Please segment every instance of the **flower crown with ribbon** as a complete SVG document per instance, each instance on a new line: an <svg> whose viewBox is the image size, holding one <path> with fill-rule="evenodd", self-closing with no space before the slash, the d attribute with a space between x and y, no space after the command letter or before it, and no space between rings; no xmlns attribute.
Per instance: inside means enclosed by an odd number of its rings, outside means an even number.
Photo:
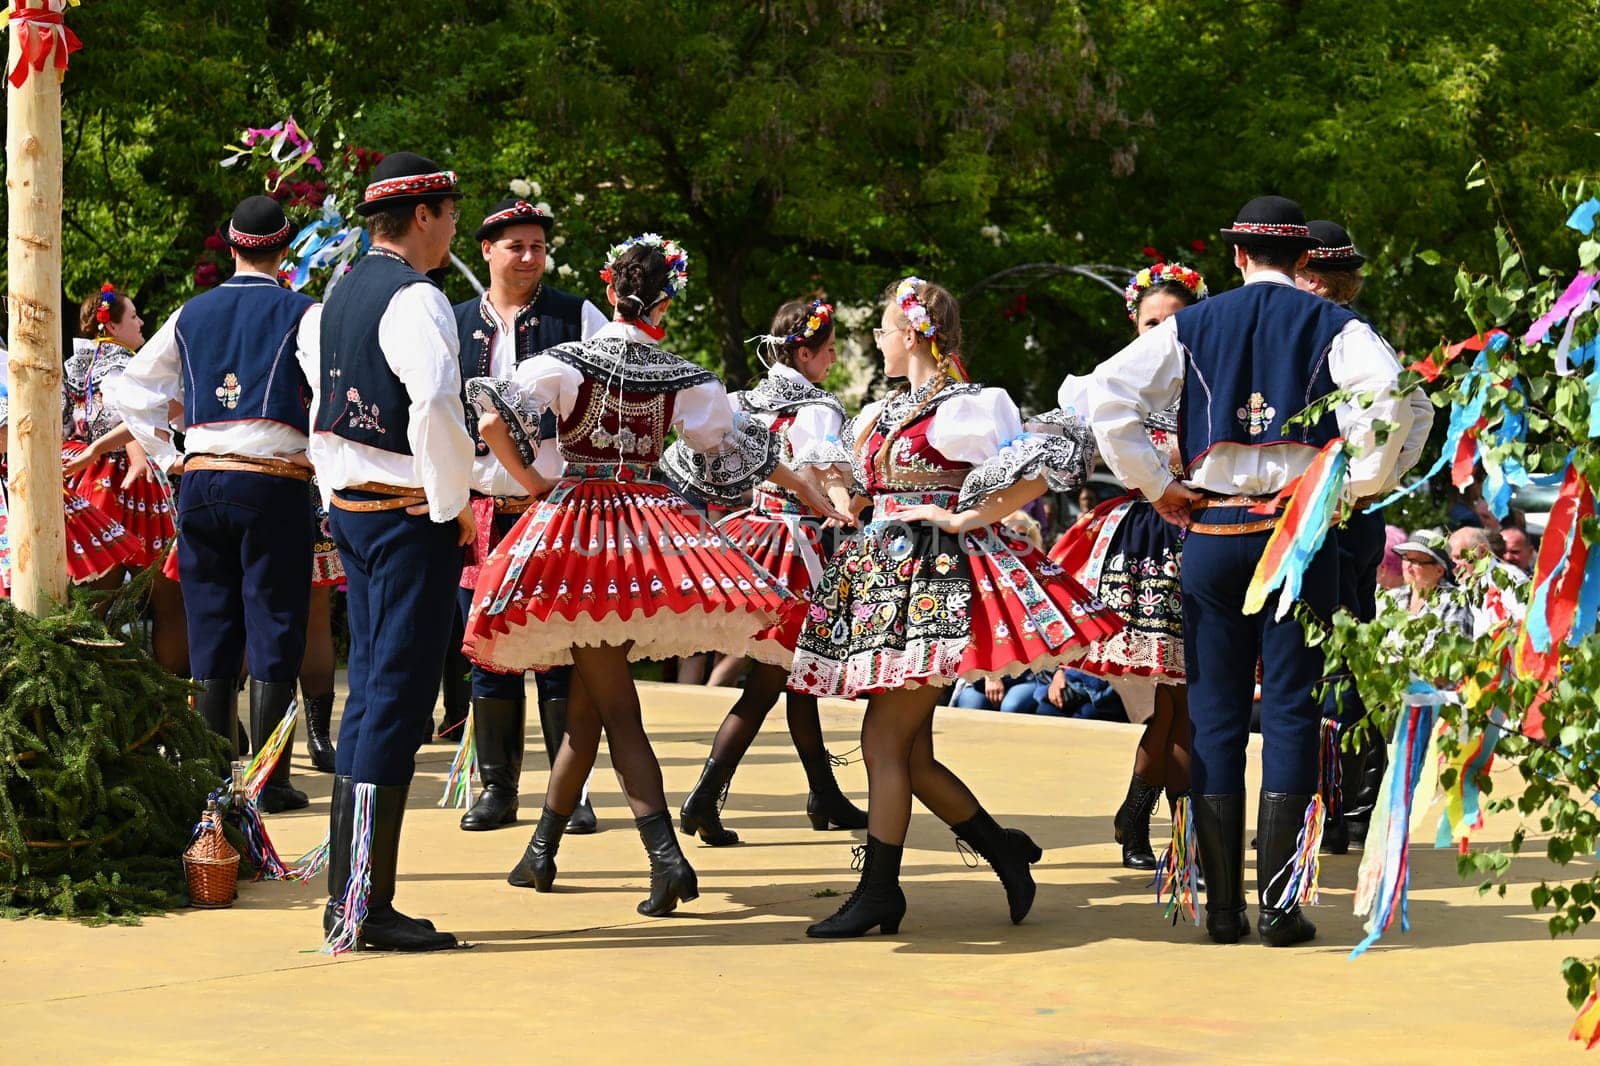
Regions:
<svg viewBox="0 0 1600 1066"><path fill-rule="evenodd" d="M1136 320L1138 303L1141 297L1147 290L1160 283L1176 283L1190 291L1196 300L1205 299L1209 294L1202 275L1195 269L1179 263L1160 262L1139 271L1130 281L1124 291L1125 303L1130 320Z"/></svg>
<svg viewBox="0 0 1600 1066"><path fill-rule="evenodd" d="M799 329L786 335L761 334L749 340L757 344L757 352L764 365L770 366L763 353L770 350L781 351L803 345L814 337L826 325L832 321L834 308L831 304L819 298L811 302Z"/></svg>
<svg viewBox="0 0 1600 1066"><path fill-rule="evenodd" d="M624 252L637 245L645 245L659 248L666 261L668 276L664 284L663 295L667 298L674 298L681 294L687 286L688 274L688 256L674 241L653 233L646 233L628 239L622 243L614 246L608 251L607 264L599 276L609 285L613 278L613 265Z"/></svg>
<svg viewBox="0 0 1600 1066"><path fill-rule="evenodd" d="M105 282L102 287L98 296L99 304L94 311L94 317L102 333L108 332L112 322L112 309L119 296L111 282Z"/></svg>
<svg viewBox="0 0 1600 1066"><path fill-rule="evenodd" d="M896 288L894 298L907 322L919 335L930 341L933 355L938 362L950 364L959 380L965 382L971 379L960 359L954 354L946 355L940 351L937 335L938 329L927 309L918 296L918 290L927 284L922 278L911 276L902 280Z"/></svg>

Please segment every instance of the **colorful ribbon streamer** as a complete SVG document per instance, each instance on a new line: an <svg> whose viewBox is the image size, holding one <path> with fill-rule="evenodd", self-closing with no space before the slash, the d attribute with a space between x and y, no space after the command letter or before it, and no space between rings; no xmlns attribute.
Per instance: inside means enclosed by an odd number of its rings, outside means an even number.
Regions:
<svg viewBox="0 0 1600 1066"><path fill-rule="evenodd" d="M1337 516L1348 466L1343 438L1336 438L1321 450L1306 471L1279 494L1277 502L1288 501L1283 515L1268 541L1245 595L1244 614L1258 614L1274 589L1282 588L1275 613L1277 620L1284 618L1299 595L1304 573L1322 546Z"/></svg>
<svg viewBox="0 0 1600 1066"><path fill-rule="evenodd" d="M1532 583L1533 591L1516 646L1515 664L1519 677L1553 680L1560 670L1559 643L1576 643L1594 632L1600 608L1600 552L1591 552L1579 529L1583 519L1596 517L1594 494L1575 464L1568 467L1558 498L1553 506L1536 561Z"/></svg>
<svg viewBox="0 0 1600 1066"><path fill-rule="evenodd" d="M1174 800L1172 822L1172 837L1158 864L1151 886L1155 888L1158 905L1166 897L1164 915L1175 926L1185 914L1195 925L1199 926L1199 912L1197 903L1199 896L1199 855L1191 797L1186 793Z"/></svg>
<svg viewBox="0 0 1600 1066"><path fill-rule="evenodd" d="M0 12L0 27L10 23L17 30L19 42L19 59L7 77L11 85L20 89L25 83L31 71L42 73L47 62L52 62L60 81L68 70L70 54L81 49L81 40L63 23L66 8L78 6L80 0L46 0L44 7L28 7L25 0L15 0L15 6L6 12Z"/></svg>
<svg viewBox="0 0 1600 1066"><path fill-rule="evenodd" d="M1398 919L1402 932L1408 931L1409 847L1411 814L1439 708L1449 695L1415 679L1408 688L1407 705L1397 721L1395 736L1390 746L1390 766L1381 786L1358 874L1354 910L1355 916L1367 916L1364 938L1351 953L1350 958L1360 957Z"/></svg>

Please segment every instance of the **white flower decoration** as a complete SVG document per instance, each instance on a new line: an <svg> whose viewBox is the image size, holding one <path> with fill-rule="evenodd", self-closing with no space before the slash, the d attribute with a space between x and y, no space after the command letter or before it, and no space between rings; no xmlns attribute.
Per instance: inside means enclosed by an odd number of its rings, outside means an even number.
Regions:
<svg viewBox="0 0 1600 1066"><path fill-rule="evenodd" d="M509 182L509 191L519 198L526 198L531 195L535 195L533 190L533 186L525 179L518 178Z"/></svg>

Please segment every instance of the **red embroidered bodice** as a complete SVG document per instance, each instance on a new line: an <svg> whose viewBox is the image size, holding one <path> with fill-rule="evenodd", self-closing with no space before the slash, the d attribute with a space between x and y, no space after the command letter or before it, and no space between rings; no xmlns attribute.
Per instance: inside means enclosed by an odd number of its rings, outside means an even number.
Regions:
<svg viewBox="0 0 1600 1066"><path fill-rule="evenodd" d="M672 392L638 392L613 386L609 391L602 382L586 377L579 389L577 400L569 413L558 425L559 450L568 462L583 464L635 463L654 464L660 460L672 419L676 394Z"/></svg>

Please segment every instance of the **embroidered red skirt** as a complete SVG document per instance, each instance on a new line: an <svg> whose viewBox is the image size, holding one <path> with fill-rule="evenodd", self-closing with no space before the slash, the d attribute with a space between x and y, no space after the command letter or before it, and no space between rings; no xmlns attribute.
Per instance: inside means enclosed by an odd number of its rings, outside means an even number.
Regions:
<svg viewBox="0 0 1600 1066"><path fill-rule="evenodd" d="M463 651L476 663L494 671L522 671L572 663L572 646L630 645L630 659L663 659L741 647L798 601L780 588L770 574L730 544L701 514L664 484L603 476L564 479L520 519L485 561L475 586L473 608L467 624Z"/></svg>
<svg viewBox="0 0 1600 1066"><path fill-rule="evenodd" d="M162 558L171 546L175 535L173 507L163 486L154 479L141 478L126 488L122 486L130 467L126 451L119 450L100 458L83 471L69 488L87 500L138 540L141 548L129 565L142 567ZM81 441L66 441L62 453L70 458L86 448Z"/></svg>
<svg viewBox="0 0 1600 1066"><path fill-rule="evenodd" d="M141 548L137 540L118 524L83 498L63 488L67 572L74 585L92 582L120 566L128 565ZM0 598L9 598L12 584L10 539L4 493L0 491ZM0 465L0 490L3 490L4 467Z"/></svg>
<svg viewBox="0 0 1600 1066"><path fill-rule="evenodd" d="M1077 662L1091 643L1115 633L1122 624L1115 614L1031 545L994 525L959 537L925 523L898 523L894 517L899 509L923 503L954 507L955 492L884 494L874 498L874 521L843 542L810 596L789 680L791 690L822 696L851 697L896 689L1018 675Z"/></svg>
<svg viewBox="0 0 1600 1066"><path fill-rule="evenodd" d="M804 602L823 571L825 551L819 520L806 518L797 508L791 514L786 506L784 513L774 513L773 509L735 511L717 526L725 538L771 575L778 585ZM785 611L780 619L751 637L743 652L760 662L787 668L791 666L804 617L803 605L798 604ZM737 649L727 649L737 655Z"/></svg>

